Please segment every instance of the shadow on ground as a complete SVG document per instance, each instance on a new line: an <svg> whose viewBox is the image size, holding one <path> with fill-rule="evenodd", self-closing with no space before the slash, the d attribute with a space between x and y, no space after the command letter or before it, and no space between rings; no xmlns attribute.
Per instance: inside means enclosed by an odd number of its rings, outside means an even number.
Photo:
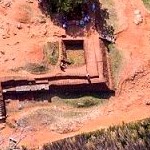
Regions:
<svg viewBox="0 0 150 150"><path fill-rule="evenodd" d="M109 11L108 9L102 7L102 4L98 1L100 0L95 0L95 11L92 11L92 7L93 1L91 2L90 0L86 2L87 8L87 9L86 13L90 16L91 20L90 23L87 24L83 27L82 27L75 25L70 25L66 30L66 34L72 36L72 37L83 36L86 34L84 33L90 34L91 29L92 30L96 30L101 36L101 34L106 35L113 35L114 31L114 30L113 26L109 25L107 22L108 19L110 18ZM50 5L46 4L44 6L40 7L42 12L47 15L50 16L51 19L55 25L62 27L62 25L64 14L56 14L52 13L52 8L51 10Z"/></svg>
<svg viewBox="0 0 150 150"><path fill-rule="evenodd" d="M21 101L27 100L42 101L47 100L51 102L51 99L54 97L58 97L58 98L63 100L68 99L72 100L74 99L78 99L84 97L90 97L98 99L109 99L110 97L115 95L116 94L112 91L94 92L96 91L73 91L75 92L71 91L70 93L69 89L67 92L67 90L63 91L59 90L55 90L51 91L46 91L34 92L30 92L14 93L10 93L6 95L4 95L4 99L7 100L9 99L14 100L19 99Z"/></svg>

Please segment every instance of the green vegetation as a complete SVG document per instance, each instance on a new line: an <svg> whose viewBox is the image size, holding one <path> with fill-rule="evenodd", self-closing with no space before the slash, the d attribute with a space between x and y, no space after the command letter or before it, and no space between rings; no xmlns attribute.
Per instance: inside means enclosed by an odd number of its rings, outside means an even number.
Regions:
<svg viewBox="0 0 150 150"><path fill-rule="evenodd" d="M25 66L25 70L26 70L31 73L34 74L43 74L47 72L48 70L48 68L45 64L41 63L42 64L34 63L30 63Z"/></svg>
<svg viewBox="0 0 150 150"><path fill-rule="evenodd" d="M81 92L75 93L76 92L71 93L73 92L68 93L62 92L64 93L60 93L58 94L57 92L57 97L52 98L52 101L57 102L55 101L60 102L61 102L74 107L77 108L88 108L94 106L100 105L106 103L109 99L109 97L113 94L111 93L106 93L108 92L104 93L105 92L101 93L90 93L90 94L85 92L79 93Z"/></svg>
<svg viewBox="0 0 150 150"><path fill-rule="evenodd" d="M118 82L118 78L119 72L121 68L122 63L122 59L123 59L121 54L119 50L117 49L116 48L114 44L110 44L109 46L108 44L108 48L110 53L108 54L110 54L111 62L111 68L113 79L114 77L115 86L117 86Z"/></svg>
<svg viewBox="0 0 150 150"><path fill-rule="evenodd" d="M52 65L56 65L58 61L59 55L59 42L57 41L55 42L47 42L44 46L44 52L47 58L49 63Z"/></svg>
<svg viewBox="0 0 150 150"><path fill-rule="evenodd" d="M146 8L150 9L150 0L143 0L144 4L145 4Z"/></svg>
<svg viewBox="0 0 150 150"><path fill-rule="evenodd" d="M25 67L20 67L11 69L12 72L18 72L24 70L25 70L31 73L32 74L43 74L49 71L49 69L47 65L48 64L46 64L43 62L39 63L29 63L24 66Z"/></svg>
<svg viewBox="0 0 150 150"><path fill-rule="evenodd" d="M67 50L67 59L69 63L70 61L71 65L72 66L78 66L86 64L85 63L85 61L84 50Z"/></svg>
<svg viewBox="0 0 150 150"><path fill-rule="evenodd" d="M73 100L75 99L64 100L65 103L77 108L86 108L90 107L95 106L104 102L104 100L100 99L98 99L88 96L80 98Z"/></svg>
<svg viewBox="0 0 150 150"><path fill-rule="evenodd" d="M101 0L102 5L103 9L108 9L109 16L106 21L107 23L105 24L112 26L114 30L117 30L117 19L118 21L115 7L114 1L112 0L107 0L107 1L105 0Z"/></svg>
<svg viewBox="0 0 150 150"><path fill-rule="evenodd" d="M115 150L113 149L122 150L134 150L138 149L142 150L149 150L150 148L150 119L144 119L146 120L136 122L136 123L123 124L122 126L114 126L107 129L98 130L94 132L87 133L68 138L55 142L48 144L43 145L43 150L68 150L66 149L73 150L101 150L99 149L106 150Z"/></svg>
<svg viewBox="0 0 150 150"><path fill-rule="evenodd" d="M73 10L74 10L74 8L78 6L78 5L83 3L85 1L83 0L75 0L77 1L71 0L57 0L59 1L53 0L46 0L48 1L44 1L42 2L47 4L45 4L46 6L48 11L60 13L69 12Z"/></svg>

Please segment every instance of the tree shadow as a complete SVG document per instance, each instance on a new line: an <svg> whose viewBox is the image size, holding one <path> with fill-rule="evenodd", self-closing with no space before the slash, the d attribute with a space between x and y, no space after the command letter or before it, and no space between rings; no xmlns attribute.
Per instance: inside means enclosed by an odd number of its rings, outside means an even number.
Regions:
<svg viewBox="0 0 150 150"><path fill-rule="evenodd" d="M95 30L99 33L100 37L104 38L105 40L106 36L113 37L114 31L114 30L113 26L108 24L107 20L111 18L110 17L109 10L105 8L102 7L102 3L99 2L99 0L87 0L86 3L86 11L81 9L81 11L83 11L90 16L90 22L85 25L82 27L78 25L77 21L79 22L80 20L76 20L68 21L67 17L63 14L62 13L58 14L53 13L54 10L53 10L48 7L47 6L46 0L45 1L45 5L41 7L40 5L40 8L43 13L50 16L51 19L54 24L62 28L63 28L64 18L63 20L64 16L67 21L67 28L65 28L67 36L68 35L74 37L78 37L78 36L82 37L86 34L90 35L90 33L94 30ZM73 16L76 16L76 18L82 18L82 16L77 16L80 14L73 13ZM92 5L95 4L95 8L96 9L92 10ZM85 5L84 3L83 7Z"/></svg>
<svg viewBox="0 0 150 150"><path fill-rule="evenodd" d="M102 8L102 4L98 1L100 0L97 0L96 4L97 8L96 6L97 9L95 13L95 28L100 35L106 35L113 36L114 32L114 28L113 26L108 24L107 20L111 18L110 17L109 10L105 8Z"/></svg>

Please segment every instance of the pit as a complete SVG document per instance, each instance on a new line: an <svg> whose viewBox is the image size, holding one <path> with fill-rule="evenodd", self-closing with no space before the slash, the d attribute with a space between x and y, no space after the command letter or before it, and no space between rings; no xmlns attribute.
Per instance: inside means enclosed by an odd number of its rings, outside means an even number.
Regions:
<svg viewBox="0 0 150 150"><path fill-rule="evenodd" d="M84 44L84 40L80 39L76 40L62 40L63 50L63 58L69 62L69 67L77 67L81 66L85 64L85 57Z"/></svg>

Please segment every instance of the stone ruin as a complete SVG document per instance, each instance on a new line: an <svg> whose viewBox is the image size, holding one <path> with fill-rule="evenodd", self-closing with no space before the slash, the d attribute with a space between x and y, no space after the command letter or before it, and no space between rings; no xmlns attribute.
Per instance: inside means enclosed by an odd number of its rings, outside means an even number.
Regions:
<svg viewBox="0 0 150 150"><path fill-rule="evenodd" d="M60 59L64 58L64 56L66 56L67 47L71 46L70 44L74 43L75 44L81 49L83 49L84 53L84 57L85 61L82 65L74 67L69 67L65 68L65 71L60 70L57 74L52 73L40 75L34 75L31 77L19 77L15 76L9 77L5 77L0 79L1 84L0 89L0 120L5 122L6 116L5 99L7 99L7 95L12 94L16 96L16 98L19 93L31 93L43 91L51 92L53 89L58 90L64 89L69 92L70 90L79 91L83 91L87 90L91 91L109 91L114 90L112 81L111 77L111 73L109 61L107 53L107 50L104 45L103 41L102 41L98 38L93 37L91 38L81 38L77 39L71 38L62 38L60 42L62 46L61 45L62 52L62 56Z"/></svg>

